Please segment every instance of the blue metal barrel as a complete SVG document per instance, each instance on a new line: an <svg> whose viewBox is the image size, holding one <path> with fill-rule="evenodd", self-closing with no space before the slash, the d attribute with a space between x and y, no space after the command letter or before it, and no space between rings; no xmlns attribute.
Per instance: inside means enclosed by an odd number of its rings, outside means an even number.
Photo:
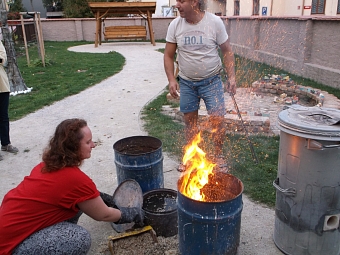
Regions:
<svg viewBox="0 0 340 255"><path fill-rule="evenodd" d="M220 187L227 190L227 193L232 194L232 199L228 199L224 201L212 202L207 202L197 201L187 197L178 190L178 233L180 254L185 255L236 255L240 240L241 214L243 206L242 198L243 186L242 182L232 175L223 173L218 173L225 176L219 179L226 182ZM180 178L178 187L180 187L181 180Z"/></svg>
<svg viewBox="0 0 340 255"><path fill-rule="evenodd" d="M162 143L158 138L147 136L133 136L131 137L124 138L116 142L113 146L115 158L115 161L118 184L122 183L125 179L133 179L138 182L141 187L143 193L155 189L164 188L163 162L162 147Z"/></svg>

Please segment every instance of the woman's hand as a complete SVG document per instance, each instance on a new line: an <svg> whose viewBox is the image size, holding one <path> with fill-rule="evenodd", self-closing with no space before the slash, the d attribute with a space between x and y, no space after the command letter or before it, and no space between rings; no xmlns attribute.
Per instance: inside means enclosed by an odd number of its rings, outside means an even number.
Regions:
<svg viewBox="0 0 340 255"><path fill-rule="evenodd" d="M142 227L144 225L143 220L144 222L144 213L142 209L141 208L133 207L120 207L118 208L121 212L121 217L118 222L115 222L116 224L120 224L134 222L140 226Z"/></svg>

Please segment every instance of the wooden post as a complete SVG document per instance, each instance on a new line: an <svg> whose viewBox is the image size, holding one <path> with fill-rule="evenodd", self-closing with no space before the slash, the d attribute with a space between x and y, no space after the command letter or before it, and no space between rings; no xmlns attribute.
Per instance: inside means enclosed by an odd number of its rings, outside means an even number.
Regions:
<svg viewBox="0 0 340 255"><path fill-rule="evenodd" d="M103 30L102 32L103 25L103 21L105 21L101 18L100 17L99 28L99 45L101 45L102 41L102 34Z"/></svg>
<svg viewBox="0 0 340 255"><path fill-rule="evenodd" d="M38 31L37 23L36 21L37 17L36 16L36 12L34 12L33 15L34 15L33 17L35 32L36 40L37 44L38 54L39 58L41 58L41 50L39 38Z"/></svg>
<svg viewBox="0 0 340 255"><path fill-rule="evenodd" d="M98 47L99 39L100 33L99 35L100 27L100 15L99 11L97 11L96 16L96 25L95 40L95 47Z"/></svg>
<svg viewBox="0 0 340 255"><path fill-rule="evenodd" d="M43 36L41 22L40 13L39 11L38 16L38 20L40 32L41 44L43 58L45 55L44 41Z"/></svg>
<svg viewBox="0 0 340 255"><path fill-rule="evenodd" d="M24 23L23 18L23 16L24 15L20 14L21 23L23 35L24 42L26 55L27 63L29 66L30 64L30 62L28 49L26 36Z"/></svg>
<svg viewBox="0 0 340 255"><path fill-rule="evenodd" d="M153 28L152 25L151 13L148 9L147 12L147 17L148 25L150 36L150 40L154 47L156 45L155 41Z"/></svg>
<svg viewBox="0 0 340 255"><path fill-rule="evenodd" d="M38 36L37 41L40 48L40 55L42 62L44 68L45 66L44 51L43 42L41 40L41 29L40 29L38 20L40 16L39 17L37 11L34 15L35 18L36 30Z"/></svg>

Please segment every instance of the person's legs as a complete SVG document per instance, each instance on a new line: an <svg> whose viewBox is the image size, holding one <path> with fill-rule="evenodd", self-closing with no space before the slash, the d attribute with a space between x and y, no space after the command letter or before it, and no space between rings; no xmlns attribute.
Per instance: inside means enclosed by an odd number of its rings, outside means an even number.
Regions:
<svg viewBox="0 0 340 255"><path fill-rule="evenodd" d="M198 128L197 124L198 120L198 111L193 111L195 112L186 113L184 114L185 130L185 135L187 143L190 143L197 134L198 132Z"/></svg>
<svg viewBox="0 0 340 255"><path fill-rule="evenodd" d="M198 93L198 89L197 85L199 82L188 81L183 79L179 76L180 94L180 111L184 113L185 131L185 135L187 144L194 138L198 131L197 123L198 119L198 112L200 100Z"/></svg>
<svg viewBox="0 0 340 255"><path fill-rule="evenodd" d="M222 151L226 129L224 121L224 116L226 112L225 107L224 95L224 91L223 84L219 75L214 76L208 79L204 80L205 84L201 85L199 90L199 94L204 101L209 115L209 119L213 132L212 136L213 136L214 145L215 149L215 156L219 156L223 154L223 151Z"/></svg>
<svg viewBox="0 0 340 255"><path fill-rule="evenodd" d="M10 93L8 92L4 92L6 93L0 93L0 135L1 145L4 146L10 144L9 129L9 118L8 114L9 100Z"/></svg>
<svg viewBox="0 0 340 255"><path fill-rule="evenodd" d="M210 116L210 121L212 128L214 131L212 135L214 143L214 147L215 153L216 156L220 156L223 155L223 146L225 137L226 129L224 121L224 117L218 116Z"/></svg>
<svg viewBox="0 0 340 255"><path fill-rule="evenodd" d="M199 131L197 124L198 124L198 111L201 97L204 101L209 115L209 122L211 125L213 131L214 153L215 161L221 169L226 170L226 163L223 157L223 147L226 129L224 121L224 116L226 112L224 97L224 87L220 75L215 75L215 76L199 81L188 81L179 77L180 91L181 94L180 99L180 109L184 114L184 120L186 128L186 138L187 142L191 141Z"/></svg>
<svg viewBox="0 0 340 255"><path fill-rule="evenodd" d="M4 151L12 153L17 153L18 149L15 147L11 145L9 131L9 118L8 113L9 101L10 93L8 92L3 92L5 93L0 93L0 133L1 147L1 151ZM1 156L0 159L1 161Z"/></svg>
<svg viewBox="0 0 340 255"><path fill-rule="evenodd" d="M193 138L197 135L198 131L198 111L200 100L198 93L197 82L189 81L185 80L178 76L179 83L180 87L180 111L184 113L185 133L185 138L187 144L191 142ZM178 171L182 172L185 171L185 166L181 163L178 168Z"/></svg>
<svg viewBox="0 0 340 255"><path fill-rule="evenodd" d="M59 255L80 255L87 254L90 248L91 244L91 237L88 231L82 227L72 223L66 222L62 222L43 229L33 234L27 238L15 248L12 254L15 255L48 255L52 254Z"/></svg>
<svg viewBox="0 0 340 255"><path fill-rule="evenodd" d="M184 112L185 131L185 137L187 144L191 142L197 134L198 132L198 128L197 124L198 118L198 111L193 111L195 112L185 113ZM178 167L178 169L176 169L180 172L184 172L186 170L186 166L181 163Z"/></svg>

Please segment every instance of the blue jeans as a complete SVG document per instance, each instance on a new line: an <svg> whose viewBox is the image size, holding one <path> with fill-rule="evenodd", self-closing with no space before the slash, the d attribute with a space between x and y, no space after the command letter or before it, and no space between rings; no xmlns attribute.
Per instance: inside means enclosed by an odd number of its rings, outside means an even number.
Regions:
<svg viewBox="0 0 340 255"><path fill-rule="evenodd" d="M9 118L8 113L9 101L10 93L8 92L3 92L5 93L0 93L0 135L1 145L5 146L9 144L10 144L9 129Z"/></svg>
<svg viewBox="0 0 340 255"><path fill-rule="evenodd" d="M179 76L180 93L180 112L187 113L199 110L200 100L202 98L206 106L209 115L216 116L224 116L226 112L224 100L224 90L220 75L216 75L209 78L199 81L191 81L185 80L180 77Z"/></svg>

